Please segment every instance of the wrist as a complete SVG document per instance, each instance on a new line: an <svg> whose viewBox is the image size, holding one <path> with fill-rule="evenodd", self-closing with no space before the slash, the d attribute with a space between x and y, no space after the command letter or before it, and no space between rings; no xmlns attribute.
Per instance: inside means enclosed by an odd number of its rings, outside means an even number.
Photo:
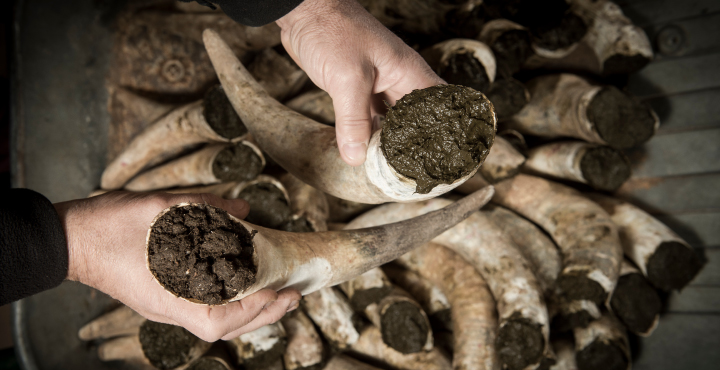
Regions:
<svg viewBox="0 0 720 370"><path fill-rule="evenodd" d="M73 240L76 230L75 223L74 210L76 207L76 201L67 201L53 204L61 222L65 235L68 254L68 273L66 279L73 281L84 282L87 274L85 263L82 262L83 253L81 251L80 243Z"/></svg>
<svg viewBox="0 0 720 370"><path fill-rule="evenodd" d="M312 18L317 15L325 13L330 9L333 3L337 3L337 0L305 0L303 2L290 12L276 21L277 25L283 30L290 30L299 20L307 20Z"/></svg>

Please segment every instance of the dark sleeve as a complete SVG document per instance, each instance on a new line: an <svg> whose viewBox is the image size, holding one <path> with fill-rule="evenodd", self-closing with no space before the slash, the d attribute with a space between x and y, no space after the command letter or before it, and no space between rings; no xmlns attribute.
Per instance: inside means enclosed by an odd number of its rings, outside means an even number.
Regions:
<svg viewBox="0 0 720 370"><path fill-rule="evenodd" d="M36 192L26 189L0 190L0 263L0 306L57 286L66 278L68 270L68 252L65 235L60 219L53 205L48 199Z"/></svg>
<svg viewBox="0 0 720 370"><path fill-rule="evenodd" d="M199 4L209 6L209 2L218 4L223 11L230 17L237 22L248 26L257 27L273 22L287 14L300 4L304 0L206 0L178 0L185 2L197 1Z"/></svg>

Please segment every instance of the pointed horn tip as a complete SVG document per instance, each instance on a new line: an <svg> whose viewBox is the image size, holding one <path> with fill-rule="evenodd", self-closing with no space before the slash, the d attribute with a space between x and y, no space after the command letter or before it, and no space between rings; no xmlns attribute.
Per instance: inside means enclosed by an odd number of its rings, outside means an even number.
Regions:
<svg viewBox="0 0 720 370"><path fill-rule="evenodd" d="M488 185L472 193L464 198L468 200L472 204L477 204L477 208L479 209L486 205L490 201L494 195L495 191L494 186Z"/></svg>
<svg viewBox="0 0 720 370"><path fill-rule="evenodd" d="M218 33L214 30L210 28L208 28L203 31L202 38L203 36L203 41L207 49L208 44L211 44L218 41L216 40L220 39L220 37Z"/></svg>
<svg viewBox="0 0 720 370"><path fill-rule="evenodd" d="M232 56L233 58L237 58L234 52L230 48L226 42L213 28L208 28L203 31L202 37L204 46L211 60L214 61L214 57L220 56L227 57Z"/></svg>

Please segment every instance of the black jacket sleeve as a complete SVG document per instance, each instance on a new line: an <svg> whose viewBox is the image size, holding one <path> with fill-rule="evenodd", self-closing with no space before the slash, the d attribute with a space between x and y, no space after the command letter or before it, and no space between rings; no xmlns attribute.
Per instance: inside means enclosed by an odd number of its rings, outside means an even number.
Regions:
<svg viewBox="0 0 720 370"><path fill-rule="evenodd" d="M64 230L59 217L52 203L39 193L26 189L0 190L0 306L57 286L66 278L68 270L68 252Z"/></svg>
<svg viewBox="0 0 720 370"><path fill-rule="evenodd" d="M304 0L178 0L185 2L197 1L199 4L209 6L213 3L218 4L227 15L237 22L248 26L257 27L277 20L291 11L300 4Z"/></svg>

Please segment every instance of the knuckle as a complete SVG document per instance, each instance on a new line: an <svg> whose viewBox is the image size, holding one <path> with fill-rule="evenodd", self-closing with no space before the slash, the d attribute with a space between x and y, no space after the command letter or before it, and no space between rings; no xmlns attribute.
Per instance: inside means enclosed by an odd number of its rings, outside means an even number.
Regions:
<svg viewBox="0 0 720 370"><path fill-rule="evenodd" d="M267 324L272 324L277 322L284 317L284 316L286 312L279 311L277 312L272 314L269 318Z"/></svg>
<svg viewBox="0 0 720 370"><path fill-rule="evenodd" d="M272 324L280 320L286 314L289 303L286 305L278 305L278 307L273 307L274 309L268 312L265 316L262 324L265 325Z"/></svg>
<svg viewBox="0 0 720 370"><path fill-rule="evenodd" d="M342 120L339 120L338 125L343 125L346 130L348 129L352 130L363 129L367 128L370 124L371 121L367 118L347 117L343 117Z"/></svg>
<svg viewBox="0 0 720 370"><path fill-rule="evenodd" d="M366 80L366 72L361 68L353 68L343 72L334 74L332 80L333 85L338 86L342 86L346 88L349 86L353 86L362 83Z"/></svg>
<svg viewBox="0 0 720 370"><path fill-rule="evenodd" d="M357 104L355 100L358 94L370 94L374 83L374 79L372 69L366 71L367 68L360 67L356 68L350 68L341 72L329 72L328 82L327 86L329 89L328 93L332 96L334 101L338 100L348 104Z"/></svg>

